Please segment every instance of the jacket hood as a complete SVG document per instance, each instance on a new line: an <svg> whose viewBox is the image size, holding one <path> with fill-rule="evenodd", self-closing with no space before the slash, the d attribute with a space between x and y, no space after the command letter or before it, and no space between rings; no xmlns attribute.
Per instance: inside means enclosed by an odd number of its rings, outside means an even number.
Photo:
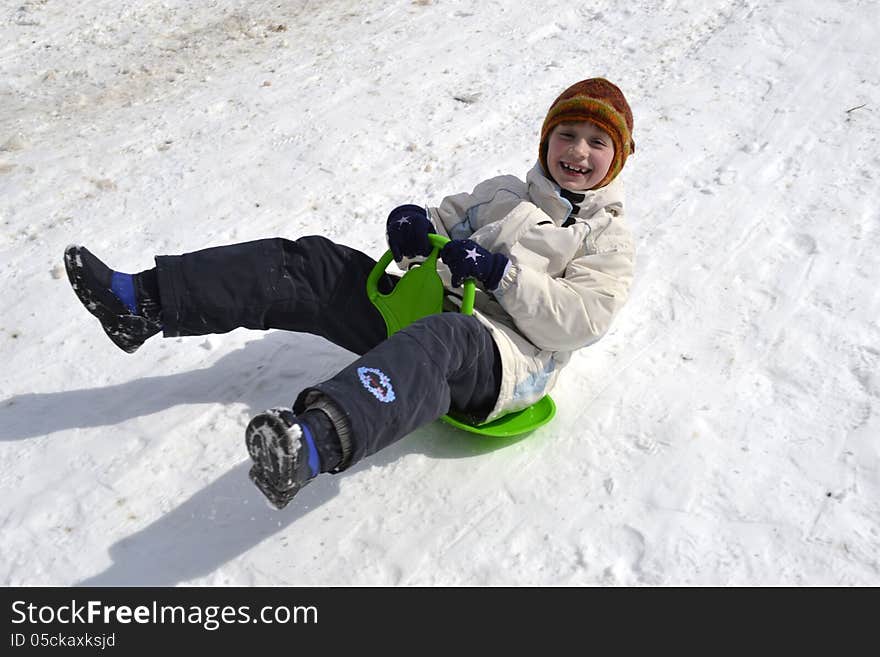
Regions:
<svg viewBox="0 0 880 657"><path fill-rule="evenodd" d="M561 195L561 187L546 174L540 162L536 162L527 175L526 179L529 194L543 210L559 223L563 222L568 216L571 210L571 203ZM580 209L576 216L580 218L588 218L603 208L616 217L623 213L623 205L624 193L622 180L618 177L602 188L582 191L585 199L578 204Z"/></svg>

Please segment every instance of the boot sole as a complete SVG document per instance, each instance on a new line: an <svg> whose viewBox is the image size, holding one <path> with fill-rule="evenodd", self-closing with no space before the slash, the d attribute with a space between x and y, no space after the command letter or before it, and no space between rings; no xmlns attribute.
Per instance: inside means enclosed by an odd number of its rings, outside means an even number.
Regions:
<svg viewBox="0 0 880 657"><path fill-rule="evenodd" d="M246 443L249 454L254 463L249 472L250 479L277 510L283 509L309 480L302 483L295 481L294 477L297 460L295 455L301 446L293 444L295 439L290 435L287 424L279 417L271 413L263 413L253 418L246 429Z"/></svg>

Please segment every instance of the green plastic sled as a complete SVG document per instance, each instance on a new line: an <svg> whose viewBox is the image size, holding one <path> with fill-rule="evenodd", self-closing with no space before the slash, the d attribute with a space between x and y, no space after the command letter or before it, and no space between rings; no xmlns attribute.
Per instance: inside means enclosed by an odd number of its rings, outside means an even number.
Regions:
<svg viewBox="0 0 880 657"><path fill-rule="evenodd" d="M367 291L368 297L384 318L389 336L422 317L442 312L445 289L436 269L439 251L449 240L443 236L432 234L429 237L434 248L432 252L420 266L413 267L399 280L391 293L383 294L378 289L378 282L393 259L391 251L387 251L372 270L367 280ZM509 437L529 432L549 422L555 414L557 408L548 394L528 408L513 412L487 423L471 424L463 418L445 415L440 419L463 430L486 436ZM473 314L475 284L473 280L465 280L461 310L462 314Z"/></svg>

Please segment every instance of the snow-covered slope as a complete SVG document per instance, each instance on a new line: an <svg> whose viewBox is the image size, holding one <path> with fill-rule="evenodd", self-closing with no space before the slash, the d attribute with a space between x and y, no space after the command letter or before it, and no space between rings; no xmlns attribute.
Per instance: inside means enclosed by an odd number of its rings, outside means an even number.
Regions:
<svg viewBox="0 0 880 657"><path fill-rule="evenodd" d="M0 273L4 308L0 322L0 582L6 585L58 584L532 585L809 584L880 584L880 213L876 201L880 171L879 2L854 0L592 3L428 0L294 2L146 0L25 0L0 12ZM154 256L257 238L320 233L379 256L387 210L402 202L431 203L498 173L524 174L536 158L539 125L555 94L576 80L598 74L620 83L634 108L636 151L623 173L639 249L638 274L630 301L607 338L576 356L554 395L560 410L553 424L520 441L486 442L439 424L424 428L339 477L321 476L282 513L271 510L248 480L242 429L253 412L291 401L301 387L331 375L354 356L312 336L241 331L221 336L150 341L133 357L114 348L69 290L60 256L67 243L84 243L119 270L140 271Z"/></svg>

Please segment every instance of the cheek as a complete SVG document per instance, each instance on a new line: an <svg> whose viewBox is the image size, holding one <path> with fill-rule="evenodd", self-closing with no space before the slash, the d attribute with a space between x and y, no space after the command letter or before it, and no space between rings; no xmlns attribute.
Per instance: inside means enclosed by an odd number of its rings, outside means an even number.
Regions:
<svg viewBox="0 0 880 657"><path fill-rule="evenodd" d="M602 151L599 155L597 168L601 168L607 171L611 164L613 160L613 151Z"/></svg>

